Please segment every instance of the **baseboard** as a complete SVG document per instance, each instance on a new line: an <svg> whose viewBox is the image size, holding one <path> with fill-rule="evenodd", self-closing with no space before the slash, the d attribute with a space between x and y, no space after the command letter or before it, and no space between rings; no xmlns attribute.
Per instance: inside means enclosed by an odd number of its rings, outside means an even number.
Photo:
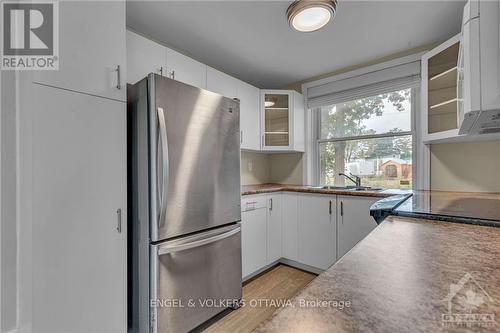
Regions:
<svg viewBox="0 0 500 333"><path fill-rule="evenodd" d="M280 258L279 263L281 263L298 269L315 274L320 274L325 271L324 270L316 268L315 267L300 263L296 261L284 258Z"/></svg>
<svg viewBox="0 0 500 333"><path fill-rule="evenodd" d="M244 277L243 278L243 283L248 282L253 279L264 273L279 264L283 264L289 266L311 273L320 275L324 270L311 266L292 260L284 258L281 258L277 260Z"/></svg>
<svg viewBox="0 0 500 333"><path fill-rule="evenodd" d="M281 259L279 259L267 265L248 275L244 277L243 278L242 282L247 282L252 279L272 268L278 264L279 264Z"/></svg>

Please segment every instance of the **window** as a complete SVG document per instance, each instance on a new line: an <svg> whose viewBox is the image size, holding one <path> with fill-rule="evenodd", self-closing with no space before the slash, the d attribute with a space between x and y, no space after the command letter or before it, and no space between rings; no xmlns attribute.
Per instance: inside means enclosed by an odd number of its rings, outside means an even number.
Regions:
<svg viewBox="0 0 500 333"><path fill-rule="evenodd" d="M412 128L412 99L415 91L410 88L320 107L313 109L318 123L317 131L318 175L319 183L323 185L352 185L345 177L339 176L339 173L351 173L361 177L363 186L390 188L411 188L412 184L413 133Z"/></svg>

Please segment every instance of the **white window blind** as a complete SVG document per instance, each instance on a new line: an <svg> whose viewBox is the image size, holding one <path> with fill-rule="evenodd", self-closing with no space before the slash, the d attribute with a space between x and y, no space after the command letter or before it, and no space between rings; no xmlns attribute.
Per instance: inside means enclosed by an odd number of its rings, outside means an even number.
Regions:
<svg viewBox="0 0 500 333"><path fill-rule="evenodd" d="M327 83L307 88L307 103L309 108L313 108L345 102L385 93L392 91L405 89L415 87L420 84L420 60L411 62L367 73L360 75L332 81Z"/></svg>

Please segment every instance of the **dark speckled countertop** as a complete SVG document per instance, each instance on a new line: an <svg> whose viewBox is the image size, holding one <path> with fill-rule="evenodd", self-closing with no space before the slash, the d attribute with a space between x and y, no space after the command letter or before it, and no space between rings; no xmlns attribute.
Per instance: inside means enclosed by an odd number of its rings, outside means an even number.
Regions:
<svg viewBox="0 0 500 333"><path fill-rule="evenodd" d="M376 197L383 198L398 194L407 193L412 193L408 190L391 190L373 191L369 190L365 191L359 191L336 189L325 189L318 187L302 185L295 185L275 184L242 185L241 195L250 195L283 191L292 192L315 193L322 194L345 195Z"/></svg>
<svg viewBox="0 0 500 333"><path fill-rule="evenodd" d="M335 264L315 279L291 301L292 305L279 309L272 317L257 328L256 332L498 332L500 311L500 228L390 216L371 233ZM342 310L334 301L349 301Z"/></svg>
<svg viewBox="0 0 500 333"><path fill-rule="evenodd" d="M393 215L437 219L453 221L458 219L463 220L478 221L496 221L500 224L500 194L496 193L477 193L455 192L433 191L415 191L412 196L406 200L394 210Z"/></svg>

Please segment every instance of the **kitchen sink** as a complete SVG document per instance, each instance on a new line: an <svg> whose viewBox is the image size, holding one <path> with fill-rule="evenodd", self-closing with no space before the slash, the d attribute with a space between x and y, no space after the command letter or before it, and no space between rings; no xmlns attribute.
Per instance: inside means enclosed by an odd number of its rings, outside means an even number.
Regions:
<svg viewBox="0 0 500 333"><path fill-rule="evenodd" d="M325 186L321 186L320 188L324 189L337 190L357 191L381 191L385 189L381 188L375 188L363 186L362 187L350 186L332 186L329 185Z"/></svg>

